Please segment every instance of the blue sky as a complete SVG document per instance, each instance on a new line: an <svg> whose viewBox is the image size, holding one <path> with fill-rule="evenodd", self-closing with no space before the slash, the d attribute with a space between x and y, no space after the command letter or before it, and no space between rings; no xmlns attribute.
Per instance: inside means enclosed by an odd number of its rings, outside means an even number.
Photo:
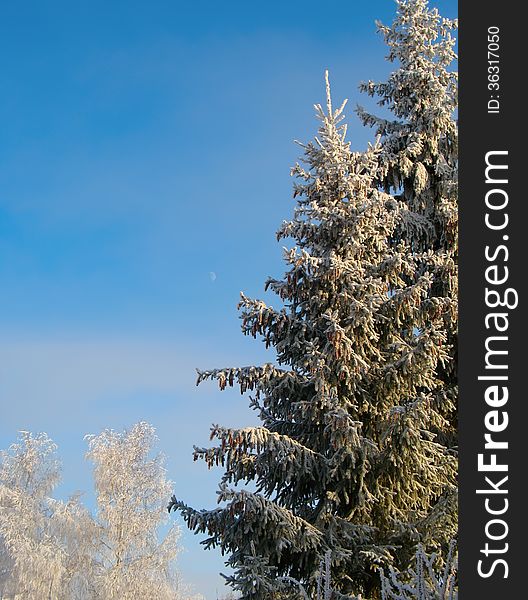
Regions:
<svg viewBox="0 0 528 600"><path fill-rule="evenodd" d="M232 391L221 393L212 385L195 386L195 368L245 365L274 359L258 342L241 336L236 309L239 291L261 298L266 276L282 274L281 246L275 242L274 231L292 212L290 169L301 152L293 139L308 140L314 133L313 103L323 101L325 68L329 68L335 101L348 97L349 136L354 147L363 148L372 135L354 117L353 106L368 103L356 90L360 80L384 78L388 71L384 48L373 21L391 22L395 5L389 0L362 2L177 2L93 1L88 3L32 1L0 4L0 57L3 86L0 103L0 446L6 448L20 430L45 431L58 443L65 466L61 495L91 488L89 465L85 464L83 435L109 427L119 430L143 419L155 425L177 495L197 507L214 507L218 473L192 462L192 444L206 445L211 422L235 427L255 422L244 398ZM209 600L215 600L224 561L217 553L202 550L196 537L184 531L185 554L179 562L185 577ZM455 16L456 2L449 0L436 3L444 16Z"/></svg>

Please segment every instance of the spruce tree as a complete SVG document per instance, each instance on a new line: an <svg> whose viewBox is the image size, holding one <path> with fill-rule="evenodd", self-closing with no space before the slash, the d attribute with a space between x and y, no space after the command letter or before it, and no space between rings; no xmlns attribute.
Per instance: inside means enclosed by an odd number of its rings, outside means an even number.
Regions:
<svg viewBox="0 0 528 600"><path fill-rule="evenodd" d="M245 600L298 597L296 580L312 593L316 588L321 563L329 551L333 586L342 595L362 594L367 598L380 598L379 567L407 568L418 542L431 547L453 536L453 524L442 507L446 496L455 486L456 462L436 433L447 426L431 391L439 389L441 365L449 360L442 314L431 300L434 277L429 271L419 272L422 259L399 234L407 220L405 203L380 189L384 148L376 145L363 152L352 152L346 138L343 107L333 110L328 85L326 111L316 105L320 126L318 136L304 147L304 166L296 165L292 171L297 180L293 190L297 201L293 218L279 227L278 239L293 238L295 245L284 253L288 269L282 279L269 279L266 285L279 297L282 307L277 309L243 295L240 304L243 333L260 338L276 352L276 362L262 365L199 372L198 381L216 380L221 388L237 385L246 392L263 425L238 430L214 425L210 437L218 442L213 448L195 448L194 457L225 468L218 495L219 509L198 511L173 497L170 508L179 509L191 530L208 533L205 547L220 547L235 574L227 579ZM252 490L232 487L239 483L252 483Z"/></svg>
<svg viewBox="0 0 528 600"><path fill-rule="evenodd" d="M380 139L380 188L393 194L404 203L403 217L397 232L397 239L405 239L419 263L417 274L430 273L433 278L429 298L442 316L441 326L446 336L446 349L450 359L439 364L437 375L439 383L434 391L436 407L446 419L445 426L437 432L439 440L456 451L457 444L457 406L458 246L458 125L456 121L458 74L453 68L456 60L455 40L451 32L457 29L457 21L442 18L436 9L430 9L427 0L397 0L397 16L391 27L377 24L389 49L388 60L397 66L386 81L377 83L370 81L361 85L361 90L378 99L378 104L389 111L389 116L377 116L359 108L358 113L364 124L374 127ZM455 502L452 498L450 512L456 512Z"/></svg>

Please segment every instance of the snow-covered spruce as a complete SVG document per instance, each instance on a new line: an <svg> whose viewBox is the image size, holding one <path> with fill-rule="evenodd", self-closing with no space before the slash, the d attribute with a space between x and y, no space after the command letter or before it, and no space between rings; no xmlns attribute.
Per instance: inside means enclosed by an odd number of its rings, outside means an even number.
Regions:
<svg viewBox="0 0 528 600"><path fill-rule="evenodd" d="M458 316L458 128L456 119L458 74L453 67L456 61L454 32L458 22L441 17L436 9L430 9L427 0L397 0L397 16L391 27L377 23L389 49L388 59L397 66L386 81L378 83L370 81L361 85L362 91L375 98L389 113L388 117L378 117L360 108L358 114L365 124L372 126L380 137L380 188L393 194L404 203L403 217L396 236L404 239L420 261L417 274L428 273L433 277L428 299L442 316L441 329L446 337L445 347L450 359L440 363L437 372L438 386L432 391L437 409L450 424L437 432L439 439L455 451L457 447L457 338Z"/></svg>
<svg viewBox="0 0 528 600"><path fill-rule="evenodd" d="M278 310L243 295L240 303L243 333L260 338L276 352L277 364L199 372L198 382L213 378L222 389L229 385L251 392L251 402L262 422L262 427L237 429L214 426L210 437L219 441L213 448L195 448L195 457L225 468L219 492L220 507L211 511L193 509L174 497L170 508L179 510L192 530L208 534L205 547L220 547L234 571L228 582L247 600L297 597L295 589L285 592L281 582L287 577L299 581L310 595L316 593L321 561L330 551L332 579L336 593L381 597L379 568L390 565L403 570L411 563L417 541L433 547L453 535L447 504L456 482L456 461L435 433L448 426L434 403L440 365L448 361L443 313L431 299L432 273L419 271L421 263L405 240L397 237L405 217L405 205L378 188L381 147L375 146L362 153L351 152L342 120L344 105L334 110L327 85L327 107L316 106L320 127L316 140L304 146L304 166L296 165L294 195L298 200L293 219L282 224L277 238L293 238L296 246L284 252L288 270L282 279L270 279L267 284L279 297L284 307ZM252 481L257 491L230 489L230 484Z"/></svg>

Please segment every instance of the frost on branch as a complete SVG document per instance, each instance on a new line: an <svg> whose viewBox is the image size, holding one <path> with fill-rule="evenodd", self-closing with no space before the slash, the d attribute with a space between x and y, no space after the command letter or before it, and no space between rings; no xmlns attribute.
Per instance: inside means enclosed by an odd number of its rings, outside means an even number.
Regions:
<svg viewBox="0 0 528 600"><path fill-rule="evenodd" d="M414 569L410 568L408 573L402 575L390 569L389 578L382 573L382 600L458 600L457 575L457 556L455 543L451 542L447 556L442 569L436 569L438 558L436 554L429 556L425 553L423 547L419 545L416 553Z"/></svg>

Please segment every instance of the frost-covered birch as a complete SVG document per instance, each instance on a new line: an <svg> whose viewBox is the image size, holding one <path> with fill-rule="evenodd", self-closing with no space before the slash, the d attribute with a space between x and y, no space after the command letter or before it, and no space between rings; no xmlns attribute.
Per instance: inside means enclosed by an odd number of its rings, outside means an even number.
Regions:
<svg viewBox="0 0 528 600"><path fill-rule="evenodd" d="M96 552L97 566L96 582L103 598L110 600L179 600L185 597L174 566L174 561L179 551L179 529L173 524L160 540L160 528L167 523L167 500L170 496L172 483L167 479L162 455L150 456L156 438L154 428L142 421L123 433L112 430L104 430L100 435L87 436L89 447L87 458L94 464L94 479L97 501L95 521L98 532Z"/></svg>
<svg viewBox="0 0 528 600"><path fill-rule="evenodd" d="M94 516L83 506L78 495L64 502L53 499L52 493L60 478L60 467L56 454L56 447L46 434L21 433L18 442L1 454L0 469L0 597L5 599L46 600L192 600L175 569L174 561L179 551L177 526L166 527L168 517L166 508L173 484L167 480L162 455L151 456L155 436L153 427L145 423L137 423L130 431L120 432L106 430L99 435L89 436L89 459L93 462L97 509Z"/></svg>
<svg viewBox="0 0 528 600"><path fill-rule="evenodd" d="M51 495L60 478L60 465L56 455L56 447L46 434L33 435L28 432L21 432L18 442L2 453L0 460L0 537L2 541L3 598L22 598L30 600L60 599L69 600L83 597L85 575L90 572L91 560L78 534L82 529L86 536L90 536L90 517L74 497L65 503L53 499Z"/></svg>

